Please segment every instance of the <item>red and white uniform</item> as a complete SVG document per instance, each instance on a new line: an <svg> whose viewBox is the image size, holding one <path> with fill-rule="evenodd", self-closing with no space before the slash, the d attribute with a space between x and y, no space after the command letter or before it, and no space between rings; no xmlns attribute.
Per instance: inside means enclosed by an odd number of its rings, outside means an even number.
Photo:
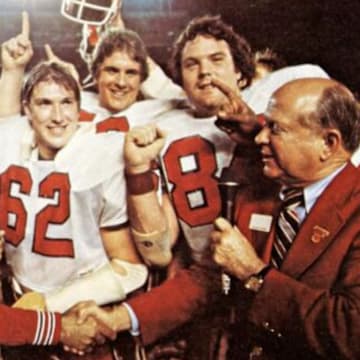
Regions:
<svg viewBox="0 0 360 360"><path fill-rule="evenodd" d="M193 258L198 261L208 244L209 235L213 228L213 221L220 215L221 205L220 195L217 184L223 168L229 166L233 156L234 144L225 133L215 126L216 117L204 118L195 118L190 109L179 108L171 111L164 115L157 121L157 125L167 132L167 140L161 154L162 166L169 192L184 234L192 251Z"/></svg>
<svg viewBox="0 0 360 360"><path fill-rule="evenodd" d="M195 118L190 109L179 108L168 112L155 122L167 132L167 142L161 154L163 169L169 192L184 234L192 251L193 258L198 261L208 244L209 235L213 228L213 222L220 214L221 207L220 196L217 183L223 169L229 166L233 157L234 144L225 133L218 129L214 124L216 117L204 118ZM299 65L274 72L241 94L244 100L258 115L263 114L273 92L285 83L298 78L309 77L328 77L326 73L319 67L315 65Z"/></svg>
<svg viewBox="0 0 360 360"><path fill-rule="evenodd" d="M40 292L47 292L63 286L69 281L106 263L108 259L103 246L99 228L119 225L127 222L125 183L123 172L122 150L123 146L123 134L116 132L96 133L93 129L93 124L84 124L75 134L64 148L58 153L53 161L39 161L36 148L32 148L32 131L26 119L20 117L0 123L0 141L4 150L0 155L1 190L0 195L0 228L5 230L7 259L13 270L15 278L25 287Z"/></svg>
<svg viewBox="0 0 360 360"><path fill-rule="evenodd" d="M135 126L140 126L155 120L163 114L172 109L174 106L171 101L163 100L145 100L136 102L129 107L117 113L111 113L99 104L98 94L96 93L85 91L81 93L81 106L80 121L85 122L93 122L97 124L97 128L101 127L102 131L111 130L126 132L131 128Z"/></svg>

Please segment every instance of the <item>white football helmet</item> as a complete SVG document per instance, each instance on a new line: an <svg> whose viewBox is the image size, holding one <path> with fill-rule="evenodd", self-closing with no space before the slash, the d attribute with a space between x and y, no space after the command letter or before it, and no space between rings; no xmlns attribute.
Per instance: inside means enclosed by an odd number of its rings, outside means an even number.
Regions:
<svg viewBox="0 0 360 360"><path fill-rule="evenodd" d="M61 10L61 14L68 19L81 24L91 25L98 26L102 26L109 22L111 19L117 12L121 6L122 0L62 0Z"/></svg>

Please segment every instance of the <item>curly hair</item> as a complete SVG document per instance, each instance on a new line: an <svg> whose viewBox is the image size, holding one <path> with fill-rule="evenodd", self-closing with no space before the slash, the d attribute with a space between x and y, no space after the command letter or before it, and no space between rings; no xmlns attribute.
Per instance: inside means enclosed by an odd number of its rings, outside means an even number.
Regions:
<svg viewBox="0 0 360 360"><path fill-rule="evenodd" d="M214 16L206 15L204 16L195 18L191 21L179 36L173 47L169 63L169 68L172 77L175 82L182 85L181 60L182 52L187 42L193 40L196 36L201 35L211 37L217 40L224 40L228 45L232 55L236 70L242 73L242 80L245 80L245 87L250 84L255 72L254 60L250 45L245 38L236 33L231 26L224 23L219 15Z"/></svg>

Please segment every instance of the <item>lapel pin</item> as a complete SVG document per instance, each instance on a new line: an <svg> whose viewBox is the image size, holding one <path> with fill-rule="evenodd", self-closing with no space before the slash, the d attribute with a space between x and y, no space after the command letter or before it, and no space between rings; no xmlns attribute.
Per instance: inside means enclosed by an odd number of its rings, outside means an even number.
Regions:
<svg viewBox="0 0 360 360"><path fill-rule="evenodd" d="M313 233L311 237L311 241L316 244L318 243L327 237L330 233L328 230L317 225L315 225L313 229Z"/></svg>

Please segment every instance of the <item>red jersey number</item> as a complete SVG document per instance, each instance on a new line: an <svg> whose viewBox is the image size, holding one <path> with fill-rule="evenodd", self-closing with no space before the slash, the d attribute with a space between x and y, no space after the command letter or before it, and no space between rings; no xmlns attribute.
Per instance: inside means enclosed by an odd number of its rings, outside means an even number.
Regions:
<svg viewBox="0 0 360 360"><path fill-rule="evenodd" d="M0 208L1 206L0 217L0 226L5 232L7 241L16 246L18 246L25 236L25 230L27 219L27 212L21 199L11 195L11 190L12 184L17 185L21 194L29 195L32 187L32 179L27 169L15 166L11 166L1 175ZM13 225L8 224L8 215L12 215L16 217L15 221Z"/></svg>
<svg viewBox="0 0 360 360"><path fill-rule="evenodd" d="M123 117L111 117L104 120L96 124L96 132L98 133L102 133L110 131L127 132L129 131L129 125L128 121L126 117L122 116Z"/></svg>
<svg viewBox="0 0 360 360"><path fill-rule="evenodd" d="M56 204L46 206L35 215L33 242L33 252L46 256L57 257L74 257L74 251L72 239L51 239L46 236L49 224L56 224L61 225L68 219L70 212L70 182L67 174L61 173L50 173L39 185L38 193L40 198L57 199ZM25 237L25 232L28 215L22 199L11 194L12 188L16 183L20 194L29 195L31 191L33 184L30 173L28 169L12 165L1 176L1 181L0 204L2 210L0 213L0 227L6 231L6 240L14 246L18 246ZM9 225L8 220L9 215L14 218L14 225Z"/></svg>
<svg viewBox="0 0 360 360"><path fill-rule="evenodd" d="M214 147L209 141L199 136L195 136L178 140L172 143L167 150L164 158L164 162L168 179L173 184L172 195L173 203L176 209L178 216L191 227L209 224L213 222L220 212L221 203L215 175L217 169L217 165Z"/></svg>

